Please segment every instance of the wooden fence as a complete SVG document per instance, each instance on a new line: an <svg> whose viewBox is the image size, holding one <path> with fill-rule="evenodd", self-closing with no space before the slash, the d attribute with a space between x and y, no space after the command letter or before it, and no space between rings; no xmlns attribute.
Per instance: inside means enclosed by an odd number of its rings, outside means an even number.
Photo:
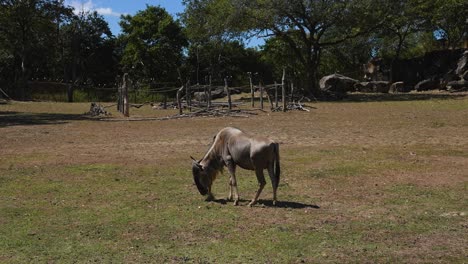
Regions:
<svg viewBox="0 0 468 264"><path fill-rule="evenodd" d="M281 84L276 83L268 85L263 85L261 81L256 87L253 83L251 75L249 73L249 86L229 87L227 78L224 79L224 86L213 86L211 83L211 77L208 85L191 85L189 81L180 87L176 88L155 89L150 91L155 93L164 94L176 91L176 98L175 107L179 109L179 114L182 115L185 107L191 113L194 107L192 95L197 98L197 109L204 108L208 109L220 106L226 106L230 113L235 105L232 101L232 90L250 92L251 98L251 107L255 108L255 90L258 90L260 94L259 98L260 104L260 109L264 110L264 100L265 94L270 105L270 109L276 111L281 111L286 112L288 109L288 97L286 94L286 88L285 70L283 72ZM119 82L118 95L117 110L122 113L125 117L129 116L130 103L128 98L131 90L131 83L128 74L124 74L121 82ZM213 90L219 91L222 89L227 98L227 103L212 103ZM290 84L290 95L289 100L293 102L294 85ZM165 94L161 108L167 109L167 97ZM281 89L281 96L282 106L279 105L279 89ZM271 95L274 94L274 102Z"/></svg>

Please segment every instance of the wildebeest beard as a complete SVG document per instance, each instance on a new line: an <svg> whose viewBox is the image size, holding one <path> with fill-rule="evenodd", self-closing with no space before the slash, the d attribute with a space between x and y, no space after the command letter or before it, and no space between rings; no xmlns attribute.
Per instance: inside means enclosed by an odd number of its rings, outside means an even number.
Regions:
<svg viewBox="0 0 468 264"><path fill-rule="evenodd" d="M193 161L192 166L192 172L196 186L199 191L201 195L207 195L210 190L211 186L217 175L222 170L223 166L221 162L217 159L212 159L207 166L202 166L199 162Z"/></svg>

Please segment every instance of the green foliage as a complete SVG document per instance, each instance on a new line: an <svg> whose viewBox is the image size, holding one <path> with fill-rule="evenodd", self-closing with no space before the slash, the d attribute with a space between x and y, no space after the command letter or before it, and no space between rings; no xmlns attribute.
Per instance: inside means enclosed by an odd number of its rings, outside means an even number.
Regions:
<svg viewBox="0 0 468 264"><path fill-rule="evenodd" d="M107 23L101 15L95 12L82 12L72 17L70 23L62 27L62 35L64 46L69 47L65 49L63 55L67 65L65 72L65 79L92 84L113 83L117 72L117 59L115 56L115 40L111 32Z"/></svg>
<svg viewBox="0 0 468 264"><path fill-rule="evenodd" d="M24 99L30 96L30 92L27 86L27 80L33 76L46 73L49 74L56 71L60 60L55 57L60 49L59 35L58 31L62 22L67 20L71 15L71 10L63 5L63 1L31 0L23 1L0 1L0 78L6 81L6 85L11 95L17 98Z"/></svg>
<svg viewBox="0 0 468 264"><path fill-rule="evenodd" d="M468 36L468 21L465 19L467 18L468 2L463 0L438 0L434 1L436 6L437 6L437 10L432 17L432 24L437 31L441 39L445 39L447 42L447 46L452 48L457 47L461 44L463 40L467 40Z"/></svg>
<svg viewBox="0 0 468 264"><path fill-rule="evenodd" d="M214 40L206 42L194 43L189 47L185 70L190 78L195 83L208 83L210 75L213 84L224 85L224 78L228 77L231 85L244 85L249 83L248 72L253 73L254 81L258 81L261 78L271 80L269 67L261 59L261 52L252 48L246 48L240 41L233 41Z"/></svg>
<svg viewBox="0 0 468 264"><path fill-rule="evenodd" d="M153 78L159 81L176 81L178 77L177 70L182 60L182 52L187 43L186 39L178 22L173 20L172 16L167 13L162 7L148 6L145 10L137 12L134 16L128 15L122 16L120 23L123 32L119 39L124 47L121 62L124 68L124 71L129 72L133 78Z"/></svg>
<svg viewBox="0 0 468 264"><path fill-rule="evenodd" d="M198 38L202 35L206 37L214 36L221 37L257 35L272 35L277 38L274 42L283 42L284 46L280 43L270 43L268 48L283 51L286 47L289 51L285 57L292 53L296 66L293 72L297 72L310 93L317 93L317 75L323 49L329 46L333 46L366 33L376 25L375 19L380 13L376 11L372 12L374 5L374 1L330 1L326 2L320 1L252 1L242 0L230 1L216 0L188 1L184 2L187 6L184 21L190 31L192 28ZM208 17L203 20L202 26L211 30L204 31L196 21L202 14ZM278 55L267 55L267 60L277 59ZM283 61L284 64L293 64Z"/></svg>

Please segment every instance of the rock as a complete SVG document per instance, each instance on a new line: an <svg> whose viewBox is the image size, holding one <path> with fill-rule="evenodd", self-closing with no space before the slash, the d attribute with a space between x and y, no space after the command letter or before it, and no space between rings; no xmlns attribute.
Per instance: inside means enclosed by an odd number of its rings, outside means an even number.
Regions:
<svg viewBox="0 0 468 264"><path fill-rule="evenodd" d="M447 83L447 89L451 91L460 91L468 89L468 81L464 80L459 80L461 81L454 81Z"/></svg>
<svg viewBox="0 0 468 264"><path fill-rule="evenodd" d="M461 75L461 79L464 80L468 81L468 70L466 71Z"/></svg>
<svg viewBox="0 0 468 264"><path fill-rule="evenodd" d="M206 96L205 92L195 92L194 95L194 99L197 101L201 101L206 102L207 100L207 94Z"/></svg>
<svg viewBox="0 0 468 264"><path fill-rule="evenodd" d="M371 84L369 83L371 82L361 82L356 84L355 83L355 87L354 85L356 91L363 92L373 92L373 89Z"/></svg>
<svg viewBox="0 0 468 264"><path fill-rule="evenodd" d="M392 84L391 85L389 89L389 92L392 93L396 93L403 92L405 91L404 82L396 82Z"/></svg>
<svg viewBox="0 0 468 264"><path fill-rule="evenodd" d="M369 82L361 82L354 85L356 91L363 92L369 92L384 93L388 93L390 87L390 83L386 81L371 81Z"/></svg>
<svg viewBox="0 0 468 264"><path fill-rule="evenodd" d="M355 84L360 83L356 80L339 74L334 74L325 76L321 79L319 83L321 91L335 98L340 99L344 97L348 91L354 91Z"/></svg>
<svg viewBox="0 0 468 264"><path fill-rule="evenodd" d="M437 80L425 79L427 80L420 81L420 82L416 84L415 89L417 91L423 91L439 89L441 88L440 82Z"/></svg>
<svg viewBox="0 0 468 264"><path fill-rule="evenodd" d="M373 87L373 91L379 93L387 93L389 92L390 84L388 81L372 81L374 82L369 82L371 83Z"/></svg>
<svg viewBox="0 0 468 264"><path fill-rule="evenodd" d="M455 69L455 74L459 75L459 76L463 75L467 70L468 72L468 50L466 50L458 61L456 71Z"/></svg>

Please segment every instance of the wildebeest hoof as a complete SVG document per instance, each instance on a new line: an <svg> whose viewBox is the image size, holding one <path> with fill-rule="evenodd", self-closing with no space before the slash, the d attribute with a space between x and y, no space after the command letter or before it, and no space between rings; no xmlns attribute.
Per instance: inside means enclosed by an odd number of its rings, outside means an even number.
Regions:
<svg viewBox="0 0 468 264"><path fill-rule="evenodd" d="M208 195L206 199L204 200L209 202L210 201L214 201L215 199L213 195Z"/></svg>
<svg viewBox="0 0 468 264"><path fill-rule="evenodd" d="M251 207L257 203L255 201L251 201L248 205L250 207Z"/></svg>
<svg viewBox="0 0 468 264"><path fill-rule="evenodd" d="M233 204L235 206L239 205L238 204L238 200L235 200Z"/></svg>

